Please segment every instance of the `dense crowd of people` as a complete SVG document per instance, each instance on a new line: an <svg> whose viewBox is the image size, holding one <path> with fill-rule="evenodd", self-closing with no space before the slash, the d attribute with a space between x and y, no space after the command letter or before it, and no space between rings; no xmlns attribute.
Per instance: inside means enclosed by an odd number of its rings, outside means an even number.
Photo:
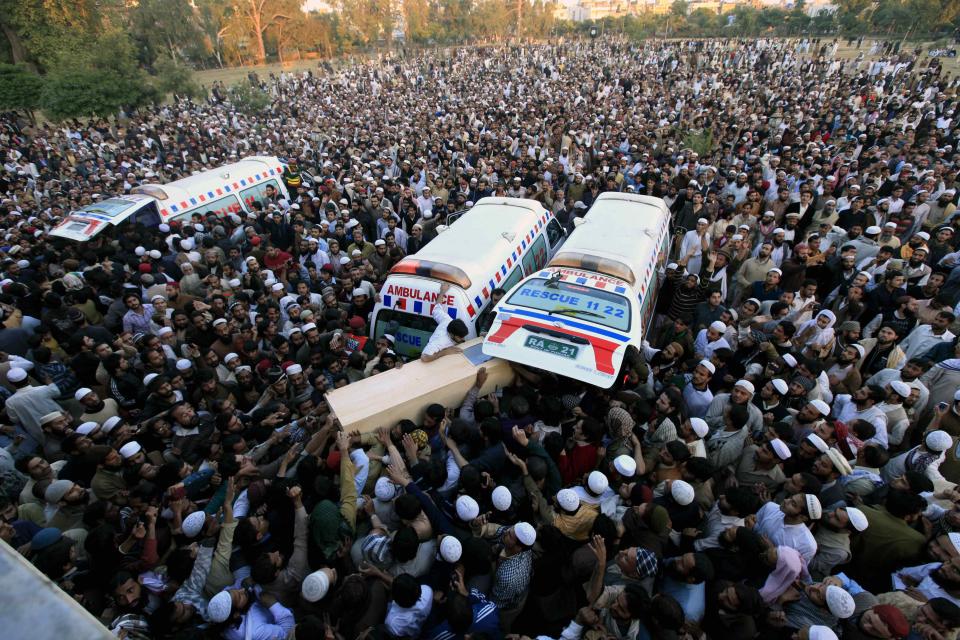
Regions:
<svg viewBox="0 0 960 640"><path fill-rule="evenodd" d="M960 630L960 360L960 255L958 82L932 57L888 47L846 60L829 41L710 41L625 43L601 42L459 50L263 79L272 105L254 116L233 109L219 85L204 102L181 102L108 120L29 126L8 115L2 133L0 281L0 537L119 637L265 639L726 638L955 640ZM611 390L518 367L515 385L481 398L485 370L459 406L429 405L421 422L399 420L368 434L343 429L325 401L327 390L360 382L402 365L389 336L367 337L371 311L389 268L433 239L451 214L491 195L542 201L569 230L607 190L656 196L670 206L674 234L652 325ZM147 183L164 183L255 154L287 159L286 193L269 193L250 215L197 216L152 228L130 225L86 243L63 242L49 232L72 210ZM435 343L456 350L449 325L440 325Z"/></svg>

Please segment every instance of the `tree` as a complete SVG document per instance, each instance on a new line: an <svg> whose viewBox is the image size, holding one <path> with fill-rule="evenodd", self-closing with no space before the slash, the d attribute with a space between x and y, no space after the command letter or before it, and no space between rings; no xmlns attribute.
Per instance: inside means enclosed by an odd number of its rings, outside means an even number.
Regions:
<svg viewBox="0 0 960 640"><path fill-rule="evenodd" d="M66 54L59 56L52 70L47 76L42 94L41 104L45 113L54 120L85 116L112 116L122 109L134 109L157 100L158 96L157 90L145 72L138 66L132 43L127 35L121 32L108 32L97 38L85 48L70 55Z"/></svg>
<svg viewBox="0 0 960 640"><path fill-rule="evenodd" d="M256 114L265 111L270 104L270 97L265 91L248 80L245 80L228 88L228 100L233 107L242 112L248 114Z"/></svg>
<svg viewBox="0 0 960 640"><path fill-rule="evenodd" d="M365 46L374 43L381 37L389 39L392 33L394 21L394 16L390 0L336 0L335 5L341 15L343 24L350 30L350 36L360 44Z"/></svg>
<svg viewBox="0 0 960 640"><path fill-rule="evenodd" d="M296 12L301 12L302 1L298 0L236 0L235 14L245 25L248 31L252 35L255 48L254 53L257 64L265 64L266 58L265 36L269 30L276 28L279 23L296 17Z"/></svg>
<svg viewBox="0 0 960 640"><path fill-rule="evenodd" d="M37 74L32 72L24 65L16 65L0 64L0 110L7 111L23 111L28 115L31 121L35 121L33 112L39 107L43 88L43 79Z"/></svg>
<svg viewBox="0 0 960 640"><path fill-rule="evenodd" d="M202 34L197 13L188 0L139 0L131 11L132 35L138 46L140 62L151 67L157 59L164 55L177 60L202 51Z"/></svg>
<svg viewBox="0 0 960 640"><path fill-rule="evenodd" d="M194 98L202 95L203 91L195 79L191 69L169 56L163 56L157 60L155 64L156 76L153 83L160 95L175 94L175 95Z"/></svg>

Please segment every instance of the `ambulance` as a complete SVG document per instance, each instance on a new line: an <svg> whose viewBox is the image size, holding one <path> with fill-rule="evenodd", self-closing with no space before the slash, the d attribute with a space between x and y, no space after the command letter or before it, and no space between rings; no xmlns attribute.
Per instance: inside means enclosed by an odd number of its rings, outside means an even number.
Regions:
<svg viewBox="0 0 960 640"><path fill-rule="evenodd" d="M662 199L608 191L601 194L567 240L562 249L545 268L527 277L497 304L495 319L483 343L483 354L549 371L602 388L609 388L616 382L628 344L639 347L652 318L660 281L670 250L669 211Z"/></svg>
<svg viewBox="0 0 960 640"><path fill-rule="evenodd" d="M438 325L432 314L436 304L441 303L449 316L463 320L469 329L468 338L476 337L478 320L492 312L491 295L495 288L510 290L525 277L543 268L565 240L565 232L552 213L535 200L492 197L479 200L476 205L414 255L406 257L394 266L385 281L371 319L371 335L376 339L386 334L393 335L396 353L409 358L417 358ZM437 300L442 282L451 285L443 299Z"/></svg>
<svg viewBox="0 0 960 640"><path fill-rule="evenodd" d="M251 156L240 161L165 184L145 184L133 188L130 194L98 201L71 213L51 232L52 236L79 242L87 242L109 229L114 230L124 223L137 224L152 227L175 220L189 220L195 213L204 216L212 213L221 217L232 213L251 212L254 200L264 201L268 186L272 186L281 198L290 199L282 179L285 164L275 157Z"/></svg>

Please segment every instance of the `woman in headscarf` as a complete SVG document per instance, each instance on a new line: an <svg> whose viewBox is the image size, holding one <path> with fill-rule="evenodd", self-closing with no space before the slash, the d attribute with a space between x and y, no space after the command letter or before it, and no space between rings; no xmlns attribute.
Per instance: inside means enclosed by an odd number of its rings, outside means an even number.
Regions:
<svg viewBox="0 0 960 640"><path fill-rule="evenodd" d="M774 570L769 575L760 591L761 596L768 605L772 604L792 586L798 578L810 581L803 560L798 551L790 547L784 546L768 548L762 556L762 560L767 564L774 566Z"/></svg>
<svg viewBox="0 0 960 640"><path fill-rule="evenodd" d="M816 316L800 325L792 340L796 347L802 349L802 354L813 359L818 359L828 354L834 340L834 332L833 327L836 321L836 316L832 311L824 309L818 312Z"/></svg>

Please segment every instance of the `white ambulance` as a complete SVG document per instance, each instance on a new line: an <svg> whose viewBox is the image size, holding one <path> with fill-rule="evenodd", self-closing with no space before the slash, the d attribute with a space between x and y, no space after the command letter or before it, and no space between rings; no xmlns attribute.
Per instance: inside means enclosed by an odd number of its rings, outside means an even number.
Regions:
<svg viewBox="0 0 960 640"><path fill-rule="evenodd" d="M638 348L652 317L662 272L670 254L669 211L662 199L621 193L602 193L547 267L526 278L497 304L495 319L482 345L484 354L549 371L608 389L616 382L627 346L633 344Z"/></svg>
<svg viewBox="0 0 960 640"><path fill-rule="evenodd" d="M378 338L386 334L394 335L396 352L407 357L418 357L438 324L432 316L441 284L447 281L451 286L442 302L451 318L463 319L469 330L468 338L477 337L477 324L482 315L491 312L491 292L497 288L509 290L524 277L544 267L565 240L564 230L552 213L535 200L490 197L479 200L476 205L414 255L406 257L393 267L383 286L371 320L371 336Z"/></svg>
<svg viewBox="0 0 960 640"><path fill-rule="evenodd" d="M129 195L111 198L90 204L72 212L51 232L52 236L85 243L107 230L128 223L153 227L175 220L188 220L195 214L206 215L212 213L220 216L252 210L252 203L256 200L264 201L268 186L272 186L283 199L289 198L282 177L285 165L277 157L263 156L253 156L213 170L206 171L166 184L147 184L134 187Z"/></svg>

